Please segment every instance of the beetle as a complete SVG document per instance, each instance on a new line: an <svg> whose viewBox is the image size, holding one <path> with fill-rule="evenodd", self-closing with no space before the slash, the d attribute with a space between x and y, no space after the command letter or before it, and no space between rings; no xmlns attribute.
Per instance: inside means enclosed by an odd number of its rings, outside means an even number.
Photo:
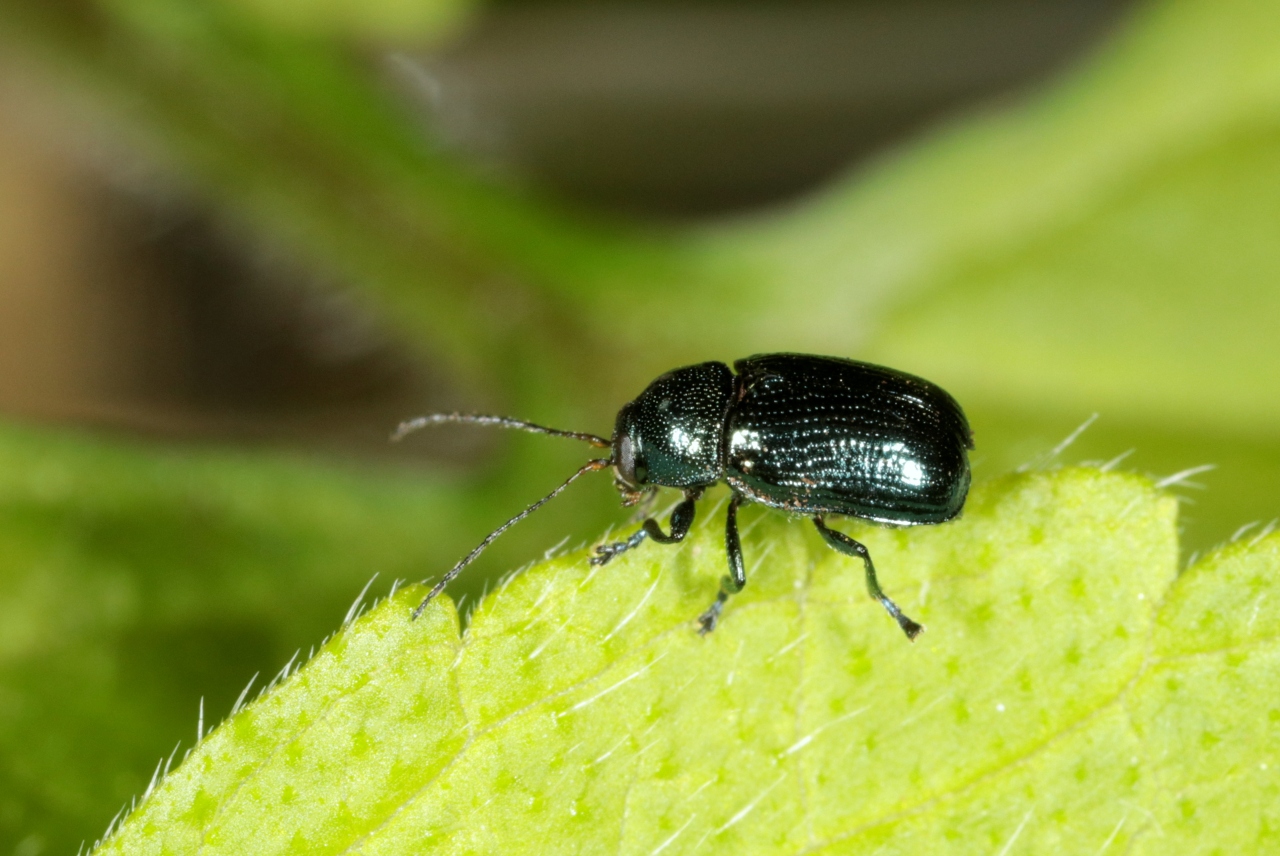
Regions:
<svg viewBox="0 0 1280 856"><path fill-rule="evenodd" d="M666 545L683 541L694 522L696 504L707 488L723 480L731 489L726 518L725 540L729 570L712 605L697 619L703 636L715 629L728 598L746 586L746 575L737 522L738 508L750 501L810 519L825 542L840 553L863 561L867 588L912 640L923 630L882 591L866 546L827 525L827 515L854 517L893 527L935 524L951 520L961 513L971 480L967 451L973 448L972 433L961 407L946 391L924 379L889 368L848 359L790 353L754 355L734 363L706 362L665 372L618 412L612 438L555 429L508 417L453 413L430 414L401 423L393 440L426 426L447 423L485 424L580 440L610 451L609 457L591 460L550 493L493 531L436 583L413 613L413 618L497 537L560 493L585 473L611 468L625 507L651 498L660 486L682 490L683 497L670 514L667 531L651 516L627 539L597 546L590 562L600 566L649 539Z"/></svg>

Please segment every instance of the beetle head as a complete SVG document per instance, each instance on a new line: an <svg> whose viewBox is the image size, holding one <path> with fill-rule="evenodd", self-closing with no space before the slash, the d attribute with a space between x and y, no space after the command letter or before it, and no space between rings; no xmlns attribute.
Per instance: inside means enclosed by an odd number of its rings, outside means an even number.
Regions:
<svg viewBox="0 0 1280 856"><path fill-rule="evenodd" d="M622 495L624 505L632 505L657 486L685 488L712 484L720 478L723 468L721 457L724 423L733 391L733 375L723 363L704 363L668 372L657 379L639 396L619 411L611 444L616 486Z"/></svg>

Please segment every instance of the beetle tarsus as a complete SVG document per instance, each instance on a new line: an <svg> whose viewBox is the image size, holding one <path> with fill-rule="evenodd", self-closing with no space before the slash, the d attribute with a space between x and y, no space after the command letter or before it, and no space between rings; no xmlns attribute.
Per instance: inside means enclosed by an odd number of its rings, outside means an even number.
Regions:
<svg viewBox="0 0 1280 856"><path fill-rule="evenodd" d="M595 548L594 554L589 561L592 566L602 566L607 564L619 555L637 546L647 538L649 533L642 528L623 541L612 542L600 545Z"/></svg>
<svg viewBox="0 0 1280 856"><path fill-rule="evenodd" d="M728 594L721 590L718 594L716 601L704 612L698 617L699 635L705 636L715 630L722 612L724 604L727 600Z"/></svg>
<svg viewBox="0 0 1280 856"><path fill-rule="evenodd" d="M897 622L910 641L914 641L916 637L924 631L924 627L904 614L891 599L882 595L879 599L882 605Z"/></svg>

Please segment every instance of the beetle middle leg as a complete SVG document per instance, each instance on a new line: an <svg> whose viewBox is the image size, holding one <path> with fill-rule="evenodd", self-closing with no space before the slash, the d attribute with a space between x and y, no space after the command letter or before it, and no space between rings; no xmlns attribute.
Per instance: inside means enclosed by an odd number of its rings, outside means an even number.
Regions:
<svg viewBox="0 0 1280 856"><path fill-rule="evenodd" d="M872 598L877 599L897 622L909 639L913 640L924 628L904 614L899 608L882 590L878 582L874 566L868 550L863 544L840 532L831 529L826 526L821 516L816 516L812 520L827 544L842 554L862 559L865 565L867 589Z"/></svg>
<svg viewBox="0 0 1280 856"><path fill-rule="evenodd" d="M623 541L612 542L598 546L590 560L591 565L603 566L618 555L636 547L647 538L663 544L678 543L686 537L695 519L696 503L702 493L701 489L685 491L683 501L678 504L672 512L669 519L670 533L664 533L656 519L650 517L644 521L643 527Z"/></svg>
<svg viewBox="0 0 1280 856"><path fill-rule="evenodd" d="M730 596L741 591L746 583L745 569L737 523L737 510L742 501L742 497L735 492L730 500L727 511L725 541L730 573L721 579L721 587L716 600L698 619L700 627L699 633L704 636L714 630L717 624L725 603Z"/></svg>

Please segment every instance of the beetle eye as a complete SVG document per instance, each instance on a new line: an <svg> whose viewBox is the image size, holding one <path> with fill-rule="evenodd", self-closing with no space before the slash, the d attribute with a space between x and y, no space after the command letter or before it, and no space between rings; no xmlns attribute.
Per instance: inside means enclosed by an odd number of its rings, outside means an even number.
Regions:
<svg viewBox="0 0 1280 856"><path fill-rule="evenodd" d="M616 456L616 465L618 473L624 482L634 484L635 455L634 445L629 434L621 434L618 440Z"/></svg>
<svg viewBox="0 0 1280 856"><path fill-rule="evenodd" d="M623 433L618 437L616 449L616 467L618 475L625 484L635 487L644 484L648 474L647 468L643 462L638 459L638 445L628 433Z"/></svg>

